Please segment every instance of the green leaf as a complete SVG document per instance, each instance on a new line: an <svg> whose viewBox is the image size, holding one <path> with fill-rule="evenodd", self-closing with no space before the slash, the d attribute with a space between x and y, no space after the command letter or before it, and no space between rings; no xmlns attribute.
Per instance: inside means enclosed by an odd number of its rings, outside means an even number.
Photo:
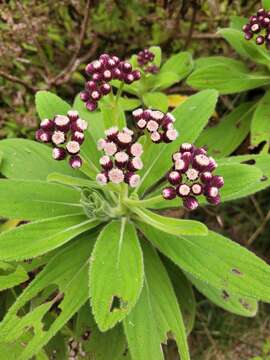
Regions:
<svg viewBox="0 0 270 360"><path fill-rule="evenodd" d="M33 336L27 341L23 350L19 358L21 360L29 360L42 349L49 341L68 321L88 299L88 266L89 258L93 244L94 236L86 235L79 238L64 249L55 256L35 278L24 291L10 309L0 326L0 338L5 342L12 343L24 333L29 333ZM49 323L46 322L46 316L53 306L60 310L57 316ZM26 314L23 310L25 305L30 304L30 309ZM42 295L45 296L46 303L42 301Z"/></svg>
<svg viewBox="0 0 270 360"><path fill-rule="evenodd" d="M199 58L195 61L196 69L209 67L210 66L217 66L222 65L227 66L231 66L235 69L239 69L240 72L246 72L248 71L246 66L244 62L242 61L231 58L229 58L222 56L212 56L208 57L203 57Z"/></svg>
<svg viewBox="0 0 270 360"><path fill-rule="evenodd" d="M256 105L252 101L247 103L243 103L240 105L227 115L224 116L217 125L207 128L203 131L199 137L196 142L196 146L207 146L208 153L216 158L223 157L227 156L234 152L237 148L242 143L249 133L251 119Z"/></svg>
<svg viewBox="0 0 270 360"><path fill-rule="evenodd" d="M183 79L192 71L193 67L193 62L191 54L188 52L180 52L176 54L171 56L163 65L161 69L161 73L166 72L172 72L176 74L177 74L178 78L177 82Z"/></svg>
<svg viewBox="0 0 270 360"><path fill-rule="evenodd" d="M149 148L144 152L143 156L144 168L142 171L142 179L140 184L136 191L140 190L140 194L148 187L152 185L168 171L171 166L171 155L179 149L180 144L187 142L194 143L197 138L213 113L216 105L218 94L215 90L206 90L190 97L183 103L175 109L173 113L176 119L175 127L179 132L179 136L177 140L169 144L151 144Z"/></svg>
<svg viewBox="0 0 270 360"><path fill-rule="evenodd" d="M153 62L156 66L160 67L162 58L162 51L160 47L158 46L152 46L149 48L149 52L150 51L155 54L155 57Z"/></svg>
<svg viewBox="0 0 270 360"><path fill-rule="evenodd" d="M173 333L178 346L178 350L182 360L186 360L190 359L183 320L173 288L167 273L162 263L154 249L150 245L145 243L143 247L145 266L145 283L140 297L136 305L129 315L124 320L124 328L132 358L138 360L163 360L164 358L162 351L161 343L165 343L168 337L168 333Z"/></svg>
<svg viewBox="0 0 270 360"><path fill-rule="evenodd" d="M168 88L179 81L179 75L171 71L164 71L162 72L157 73L159 74L148 76L145 80L145 92L148 90L154 91L167 89Z"/></svg>
<svg viewBox="0 0 270 360"><path fill-rule="evenodd" d="M188 78L187 83L191 86L197 89L207 89L212 88L217 90L221 94L231 94L248 90L266 85L270 83L270 77L268 73L260 72L256 72L250 73L249 70L242 71L237 67L227 64L223 63L219 65L213 65L199 68L192 73Z"/></svg>
<svg viewBox="0 0 270 360"><path fill-rule="evenodd" d="M35 180L46 180L47 176L52 172L57 172L69 175L76 175L80 177L85 177L80 171L75 171L70 167L66 161L57 161L53 160L50 147L30 140L22 139L6 139L0 141L0 150L3 154L3 160L1 168L1 173L5 176L12 179Z"/></svg>
<svg viewBox="0 0 270 360"><path fill-rule="evenodd" d="M264 9L269 10L270 10L270 0L262 0L262 5Z"/></svg>
<svg viewBox="0 0 270 360"><path fill-rule="evenodd" d="M180 269L172 262L168 258L164 258L163 261L165 264L166 269L169 275L174 288L174 291L178 301L183 318L187 334L189 335L193 329L195 323L196 311L196 302L195 295L191 283Z"/></svg>
<svg viewBox="0 0 270 360"><path fill-rule="evenodd" d="M157 214L149 210L141 208L132 207L132 211L137 215L138 215L139 219L145 223L150 225L158 229L166 231L170 234L177 235L183 234L187 235L194 234L203 235L207 235L208 231L207 227L203 224L197 221L192 220L188 220L178 219L170 217L165 217Z"/></svg>
<svg viewBox="0 0 270 360"><path fill-rule="evenodd" d="M146 107L147 107L160 110L160 111L167 112L168 108L168 99L166 95L160 92L149 92L143 95L143 101Z"/></svg>
<svg viewBox="0 0 270 360"><path fill-rule="evenodd" d="M141 105L141 100L135 98L121 97L119 99L119 103L123 110L126 111L130 111L135 109Z"/></svg>
<svg viewBox="0 0 270 360"><path fill-rule="evenodd" d="M251 126L251 145L256 146L263 142L266 142L266 147L265 149L268 153L270 142L270 120L269 122L270 114L270 91L267 91L263 97L258 104L253 116Z"/></svg>
<svg viewBox="0 0 270 360"><path fill-rule="evenodd" d="M5 263L1 261L0 262L0 291L2 291L6 289L11 288L24 282L28 280L28 278L29 278L27 273L21 265L14 265Z"/></svg>
<svg viewBox="0 0 270 360"><path fill-rule="evenodd" d="M125 317L135 305L142 288L143 278L143 262L141 249L138 240L135 227L124 219L121 221L114 221L107 225L100 234L97 240L91 259L91 263L89 275L90 279L89 287L93 312L96 321L100 330L105 331L111 328Z"/></svg>
<svg viewBox="0 0 270 360"><path fill-rule="evenodd" d="M231 16L230 19L230 27L237 30L242 30L242 27L246 24L248 23L248 19L244 17L240 16Z"/></svg>
<svg viewBox="0 0 270 360"><path fill-rule="evenodd" d="M94 320L89 304L86 304L79 310L76 325L76 336L79 341L87 330L90 334L89 339L82 341L83 351L87 353L87 358L98 360L126 360L126 341L123 330L121 325L114 326L114 328L102 333L98 328Z"/></svg>
<svg viewBox="0 0 270 360"><path fill-rule="evenodd" d="M256 314L258 309L258 305L257 301L251 298L245 298L241 297L237 294L231 293L226 292L228 291L218 289L212 286L208 283L202 281L189 274L186 275L198 290L200 292L218 306L228 311L238 315L249 317L254 317Z"/></svg>
<svg viewBox="0 0 270 360"><path fill-rule="evenodd" d="M125 114L119 102L116 102L114 98L107 96L100 101L100 108L105 129L109 128L113 126L118 126L120 129L126 126L126 123Z"/></svg>
<svg viewBox="0 0 270 360"><path fill-rule="evenodd" d="M8 180L0 179L0 196L1 200L0 205L0 216L7 218L29 220L39 220L64 215L70 215L79 213L84 214L83 208L80 204L81 192L70 187L58 184L54 184L41 181L23 180Z"/></svg>
<svg viewBox="0 0 270 360"><path fill-rule="evenodd" d="M173 236L140 223L140 228L148 240L164 254L168 257L177 265L186 272L218 289L231 293L240 295L239 300L248 297L267 302L270 302L270 267L263 261L251 252L227 238L210 230L207 236Z"/></svg>
<svg viewBox="0 0 270 360"><path fill-rule="evenodd" d="M219 32L225 39L243 58L247 58L259 64L269 66L270 56L269 52L266 48L256 45L255 41L249 41L245 40L244 35L242 31L230 28L220 29Z"/></svg>
<svg viewBox="0 0 270 360"><path fill-rule="evenodd" d="M58 247L66 243L79 234L97 226L100 222L94 219L88 219L83 215L74 215L66 215L48 219L33 222L16 228L2 233L0 235L0 245L1 251L0 256L0 260L10 261L27 259L41 255Z"/></svg>
<svg viewBox="0 0 270 360"><path fill-rule="evenodd" d="M69 104L53 93L46 91L38 91L36 94L35 98L36 108L39 116L41 120L46 119L44 118L52 119L54 116L59 115L66 115L69 110L71 110L71 106Z"/></svg>

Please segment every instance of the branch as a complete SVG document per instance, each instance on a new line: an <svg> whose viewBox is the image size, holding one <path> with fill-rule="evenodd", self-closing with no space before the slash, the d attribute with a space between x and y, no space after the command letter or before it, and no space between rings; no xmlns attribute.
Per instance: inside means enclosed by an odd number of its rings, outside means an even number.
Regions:
<svg viewBox="0 0 270 360"><path fill-rule="evenodd" d="M7 80L14 83L17 83L24 86L26 89L34 93L38 90L38 89L33 86L25 81L19 78L6 73L4 71L0 70L0 76L1 76Z"/></svg>

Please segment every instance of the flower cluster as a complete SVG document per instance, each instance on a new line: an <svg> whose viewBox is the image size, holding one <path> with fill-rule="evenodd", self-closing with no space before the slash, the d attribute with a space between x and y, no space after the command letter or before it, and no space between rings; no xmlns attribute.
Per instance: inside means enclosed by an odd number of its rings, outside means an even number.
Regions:
<svg viewBox="0 0 270 360"><path fill-rule="evenodd" d="M87 128L88 125L86 121L79 118L78 111L71 110L67 112L67 116L63 115L56 115L52 120L48 119L45 119L41 122L40 127L36 132L36 139L41 142L46 143L50 143L54 146L53 148L52 155L55 160L63 160L69 155L69 162L72 168L80 168L82 165L82 160L79 155L80 151L80 147L84 140L84 132Z"/></svg>
<svg viewBox="0 0 270 360"><path fill-rule="evenodd" d="M155 54L148 49L144 49L137 54L137 61L139 65L146 73L150 73L154 74L158 73L159 69L156 65L152 63L155 57Z"/></svg>
<svg viewBox="0 0 270 360"><path fill-rule="evenodd" d="M249 22L245 25L242 28L244 32L246 41L247 40L249 40L253 38L254 34L256 34L256 44L259 45L265 44L268 49L270 49L270 12L263 9L259 9L256 15L254 15L249 18Z"/></svg>
<svg viewBox="0 0 270 360"><path fill-rule="evenodd" d="M100 158L100 164L103 169L102 172L97 175L96 179L99 184L104 185L110 182L117 184L124 182L132 187L136 187L140 181L140 176L136 172L142 169L143 165L141 158L143 152L143 148L141 144L134 141L134 135L132 130L125 128L121 131L116 127L112 127L105 131L106 138L98 140L98 149L104 151L104 155Z"/></svg>
<svg viewBox="0 0 270 360"><path fill-rule="evenodd" d="M142 108L138 108L132 112L133 117L135 121L137 127L141 130L145 129L150 133L150 137L153 143L158 143L163 142L168 143L173 142L178 136L178 132L174 127L175 117L170 113L164 113L160 111L148 109L144 110Z"/></svg>
<svg viewBox="0 0 270 360"><path fill-rule="evenodd" d="M112 89L109 83L112 80L119 80L127 84L130 84L137 80L141 79L141 74L139 70L133 70L132 66L129 62L125 61L121 61L117 56L111 56L107 54L102 54L99 59L92 62L87 65L85 70L86 70L87 75L91 76L91 80L87 82L86 81L85 90L80 93L80 97L86 104L86 106L89 111L93 111L97 108L99 100L104 96L110 93Z"/></svg>
<svg viewBox="0 0 270 360"><path fill-rule="evenodd" d="M174 153L172 157L174 165L170 172L167 175L168 182L172 185L163 189L162 194L165 200L171 200L178 196L182 198L183 200L184 207L190 210L194 210L199 206L196 196L204 195L209 203L216 205L220 203L219 189L224 185L224 181L221 176L213 175L213 171L216 169L217 165L215 161L212 157L207 156L207 151L203 148L197 148L193 145L188 143L183 143L178 152Z"/></svg>

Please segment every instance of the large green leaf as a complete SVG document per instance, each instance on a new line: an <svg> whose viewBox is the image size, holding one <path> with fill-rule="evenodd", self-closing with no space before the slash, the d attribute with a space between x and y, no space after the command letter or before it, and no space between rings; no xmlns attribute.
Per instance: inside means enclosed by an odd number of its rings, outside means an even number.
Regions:
<svg viewBox="0 0 270 360"><path fill-rule="evenodd" d="M42 120L46 118L51 119L55 116L58 115L66 115L67 113L71 108L69 104L53 93L46 91L38 91L35 98L36 108L40 118Z"/></svg>
<svg viewBox="0 0 270 360"><path fill-rule="evenodd" d="M144 167L142 175L141 185L136 190L137 192L139 188L141 193L165 174L171 166L171 155L176 151L177 151L181 143L188 142L195 142L202 130L207 123L209 118L213 114L217 100L218 94L215 90L206 90L190 97L183 103L175 109L173 113L176 119L175 127L179 132L179 136L177 140L169 144L151 144L149 148L143 154Z"/></svg>
<svg viewBox="0 0 270 360"><path fill-rule="evenodd" d="M32 335L30 341L26 343L24 348L19 358L21 360L29 360L57 333L88 299L88 264L91 251L93 244L94 237L88 234L81 237L56 255L40 273L35 278L19 297L7 314L0 326L0 336L1 342L13 343L17 339L24 333L28 331ZM50 324L45 323L47 314L53 307L56 307L61 311ZM23 307L30 303L30 310L26 313L22 311ZM42 298L47 301L43 303Z"/></svg>
<svg viewBox="0 0 270 360"><path fill-rule="evenodd" d="M140 223L140 228L148 240L182 269L202 281L222 291L239 295L239 300L248 297L263 301L270 302L270 267L263 261L251 252L225 237L209 230L208 236L173 236Z"/></svg>
<svg viewBox="0 0 270 360"><path fill-rule="evenodd" d="M270 77L268 73L260 72L255 72L251 73L247 70L245 71L241 71L238 66L234 66L231 64L226 64L224 63L217 65L212 65L199 68L192 73L188 78L187 83L194 88L199 89L207 89L212 88L217 90L221 94L231 94L248 90L266 85L270 83Z"/></svg>
<svg viewBox="0 0 270 360"><path fill-rule="evenodd" d="M132 210L138 216L139 220L156 228L168 232L169 234L178 235L182 234L187 235L194 234L203 235L207 235L208 231L207 227L203 224L197 221L192 220L188 220L178 219L170 217L165 217L157 214L149 210L141 208L133 207Z"/></svg>
<svg viewBox="0 0 270 360"><path fill-rule="evenodd" d="M215 304L228 311L239 315L248 317L252 317L256 315L258 309L258 305L257 301L252 298L246 298L241 297L237 294L231 293L226 292L228 291L218 289L207 283L198 279L188 273L187 276L197 289Z"/></svg>
<svg viewBox="0 0 270 360"><path fill-rule="evenodd" d="M229 28L225 28L218 31L228 42L242 57L247 58L256 63L264 65L269 66L270 56L269 51L264 47L258 46L253 40L249 41L245 40L243 32L240 30Z"/></svg>
<svg viewBox="0 0 270 360"><path fill-rule="evenodd" d="M3 160L0 171L5 176L12 179L37 180L45 180L50 173L55 172L64 173L62 174L84 177L84 176L80 171L73 170L66 161L55 161L52 157L52 151L50 147L30 140L22 139L6 139L0 141L0 150L3 154Z"/></svg>
<svg viewBox="0 0 270 360"><path fill-rule="evenodd" d="M27 259L41 255L58 247L64 244L76 236L98 225L101 222L94 219L88 219L83 215L65 215L43 220L33 222L16 228L2 233L0 235L0 259L10 261Z"/></svg>
<svg viewBox="0 0 270 360"><path fill-rule="evenodd" d="M143 260L140 246L134 226L123 218L123 221L114 221L107 225L100 234L97 240L91 259L91 263L89 275L89 285L92 307L94 316L100 330L105 331L112 327L126 316L135 305L141 291L143 282Z"/></svg>
<svg viewBox="0 0 270 360"><path fill-rule="evenodd" d="M126 123L125 114L119 102L116 101L116 96L115 98L109 97L111 96L106 96L106 97L101 100L103 101L100 101L100 108L102 116L104 126L106 129L111 127L113 126L117 126L120 128L126 127Z"/></svg>
<svg viewBox="0 0 270 360"><path fill-rule="evenodd" d="M256 146L265 141L266 143L266 152L268 152L270 140L270 120L269 122L270 116L270 91L267 91L266 93L260 101L254 113L254 115L252 119L251 128L251 144L252 146Z"/></svg>
<svg viewBox="0 0 270 360"><path fill-rule="evenodd" d="M0 261L0 291L10 288L11 288L24 282L29 278L27 273L24 268L20 265L16 265L10 264Z"/></svg>
<svg viewBox="0 0 270 360"><path fill-rule="evenodd" d="M178 81L179 81L185 78L192 70L193 66L193 62L191 54L188 52L180 52L176 54L171 56L163 65L161 69L161 73L166 72L172 72L178 75Z"/></svg>
<svg viewBox="0 0 270 360"><path fill-rule="evenodd" d="M44 181L20 180L8 180L0 179L0 216L7 218L29 220L40 220L46 218L54 217L62 215L69 215L73 214L84 213L83 209L80 203L80 192L74 188L58 184L48 183Z"/></svg>
<svg viewBox="0 0 270 360"><path fill-rule="evenodd" d="M144 244L143 250L145 265L145 281L143 290L139 299L136 305L129 315L124 320L124 328L127 338L130 351L133 359L140 360L160 360L164 359L161 346L161 343L166 343L169 332L173 334L178 346L178 350L182 360L189 360L189 355L185 329L182 317L174 291L166 270L154 249L148 244Z"/></svg>
<svg viewBox="0 0 270 360"><path fill-rule="evenodd" d="M166 112L168 109L168 97L164 94L160 92L149 92L144 95L143 96L143 101L146 107L157 109L161 111Z"/></svg>
<svg viewBox="0 0 270 360"><path fill-rule="evenodd" d="M154 58L153 62L156 66L160 67L162 59L162 51L160 47L158 46L152 46L149 48L149 52L150 51L155 54L155 58Z"/></svg>
<svg viewBox="0 0 270 360"><path fill-rule="evenodd" d="M262 4L263 8L267 9L265 10L270 10L270 0L262 0Z"/></svg>
<svg viewBox="0 0 270 360"><path fill-rule="evenodd" d="M256 105L252 102L248 102L240 105L227 115L224 116L216 126L209 127L204 130L199 137L196 142L196 146L207 146L208 153L216 157L224 157L230 155L241 144L248 134L250 129L250 125L252 116Z"/></svg>
<svg viewBox="0 0 270 360"><path fill-rule="evenodd" d="M231 66L236 69L239 69L240 72L247 72L247 68L244 62L232 58L228 58L223 56L211 56L207 57L203 57L199 58L195 61L196 69L201 68L205 68L205 67L221 65L227 66Z"/></svg>

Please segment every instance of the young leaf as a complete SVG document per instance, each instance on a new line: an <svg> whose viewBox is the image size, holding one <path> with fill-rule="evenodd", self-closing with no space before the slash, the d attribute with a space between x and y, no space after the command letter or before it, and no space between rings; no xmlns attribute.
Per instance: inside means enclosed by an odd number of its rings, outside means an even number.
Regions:
<svg viewBox="0 0 270 360"><path fill-rule="evenodd" d="M212 286L208 283L202 281L187 273L186 275L188 278L194 285L198 290L215 304L220 307L228 311L238 315L249 317L253 317L256 315L258 308L258 302L252 298L246 298L241 297L237 294L231 293L226 292L228 291L218 289Z"/></svg>
<svg viewBox="0 0 270 360"><path fill-rule="evenodd" d="M36 94L35 98L36 108L39 116L41 120L45 119L45 118L49 119L53 119L55 115L66 115L67 113L71 108L69 104L53 93L46 91L38 91Z"/></svg>
<svg viewBox="0 0 270 360"><path fill-rule="evenodd" d="M132 207L132 211L139 217L139 220L156 228L168 232L169 234L178 235L183 234L188 235L192 234L197 235L195 234L202 235L207 235L208 231L207 227L203 224L197 221L192 220L188 220L178 219L170 217L165 217L157 214L149 210L141 208Z"/></svg>
<svg viewBox="0 0 270 360"><path fill-rule="evenodd" d="M143 95L143 101L146 107L147 107L160 110L160 111L167 112L168 108L168 99L166 95L160 92L149 92Z"/></svg>
<svg viewBox="0 0 270 360"><path fill-rule="evenodd" d="M269 119L270 107L270 91L267 91L266 93L260 101L255 111L252 119L251 128L251 145L255 147L259 145L260 143L265 142L266 142L266 151L267 153L269 149L270 137L270 123Z"/></svg>
<svg viewBox="0 0 270 360"><path fill-rule="evenodd" d="M0 339L5 342L12 343L24 333L29 333L33 336L27 341L23 350L19 358L21 360L29 360L45 346L49 341L68 321L88 299L88 274L87 270L88 266L89 258L93 245L94 235L90 236L87 234L79 238L56 255L35 278L24 291L9 310L6 316L0 325ZM30 306L30 311L25 314L22 310L24 306L28 303L32 304L37 296L41 296L41 294L46 294L46 302L38 301L35 306ZM60 310L59 314L49 323L45 326L46 316L53 307Z"/></svg>
<svg viewBox="0 0 270 360"><path fill-rule="evenodd" d="M175 73L178 77L178 81L179 81L185 78L192 70L193 66L193 62L191 54L188 52L180 52L170 57L163 65L161 69L161 73L166 72L171 72Z"/></svg>
<svg viewBox="0 0 270 360"><path fill-rule="evenodd" d="M97 226L101 222L95 219L87 219L85 215L74 215L65 215L33 222L0 234L0 249L1 247L0 259L8 261L27 259L41 255L58 247L64 244L81 233Z"/></svg>
<svg viewBox="0 0 270 360"><path fill-rule="evenodd" d="M160 67L162 58L162 51L160 47L158 46L152 46L149 48L149 52L150 51L155 54L155 58L154 58L153 62L156 66Z"/></svg>
<svg viewBox="0 0 270 360"><path fill-rule="evenodd" d="M223 63L218 65L213 65L199 68L192 73L188 78L187 83L194 88L199 89L210 89L208 88L216 89L221 94L231 94L240 92L252 89L266 85L270 83L270 77L268 73L260 72L254 72L250 73L249 70L242 71L237 67Z"/></svg>
<svg viewBox="0 0 270 360"><path fill-rule="evenodd" d="M173 236L160 230L159 231L144 224L140 223L139 227L149 241L176 264L186 272L189 273L205 283L228 293L238 294L240 300L248 297L267 302L270 302L270 266L263 261L251 252L225 237L209 230L208 236Z"/></svg>
<svg viewBox="0 0 270 360"><path fill-rule="evenodd" d="M18 265L18 266L6 263L0 261L0 291L2 291L6 289L11 288L24 282L28 280L28 278L29 278L27 273L21 265Z"/></svg>
<svg viewBox="0 0 270 360"><path fill-rule="evenodd" d="M185 329L182 317L174 291L166 270L154 249L151 245L145 243L143 247L145 266L145 281L143 289L139 299L136 305L129 315L124 320L124 328L127 338L132 359L141 360L163 360L164 358L161 347L161 343L165 343L170 332L173 334L178 346L178 350L182 360L190 360Z"/></svg>
<svg viewBox="0 0 270 360"><path fill-rule="evenodd" d="M57 172L74 176L74 170L70 167L66 161L57 161L53 160L50 147L30 140L22 139L6 139L0 141L0 150L3 154L3 161L0 169L2 174L7 177L13 179L36 180L46 180L47 176L52 172ZM86 177L79 171L75 174L80 177Z"/></svg>
<svg viewBox="0 0 270 360"><path fill-rule="evenodd" d="M121 221L114 221L107 225L100 234L98 238L91 257L91 262L89 275L90 281L89 285L91 301L94 316L100 330L105 331L111 328L125 317L135 305L141 291L143 280L143 260L140 246L134 226L125 219Z"/></svg>
<svg viewBox="0 0 270 360"><path fill-rule="evenodd" d="M44 181L28 180L8 180L0 179L0 196L1 200L0 205L0 216L13 219L34 220L39 220L64 215L70 215L79 213L84 214L83 208L80 204L81 195L79 191L67 186L56 184L48 183Z"/></svg>
<svg viewBox="0 0 270 360"><path fill-rule="evenodd" d="M133 110L137 108L141 105L141 100L135 98L121 97L119 99L119 103L123 110L125 111L129 111Z"/></svg>
<svg viewBox="0 0 270 360"><path fill-rule="evenodd" d="M152 144L144 154L143 157L144 165L144 169L142 172L142 177L141 184L136 191L140 190L140 194L165 174L171 166L171 155L176 151L177 151L181 143L188 142L194 143L202 130L207 123L209 118L213 114L217 100L218 94L215 90L206 90L190 97L173 111L173 113L176 119L175 127L179 132L179 136L177 140L169 144Z"/></svg>
<svg viewBox="0 0 270 360"><path fill-rule="evenodd" d="M200 147L203 146L207 146L208 153L216 158L228 156L236 150L238 146L242 143L248 134L250 129L250 124L253 113L256 105L252 101L247 103L243 103L240 105L227 115L223 117L217 125L207 128L203 131L199 137L196 142L196 146Z"/></svg>
<svg viewBox="0 0 270 360"><path fill-rule="evenodd" d="M105 129L109 128L113 126L117 126L120 128L126 127L126 123L125 114L119 103L110 97L110 98L107 97L100 101L100 108Z"/></svg>
<svg viewBox="0 0 270 360"><path fill-rule="evenodd" d="M219 32L225 39L243 58L247 58L259 64L269 66L270 56L269 52L266 48L258 46L254 41L247 41L244 37L243 31L230 28L220 29Z"/></svg>
<svg viewBox="0 0 270 360"><path fill-rule="evenodd" d="M171 71L165 71L159 73L155 75L149 76L146 78L144 86L145 86L145 92L148 90L154 91L167 89L168 88L174 84L178 82L179 76L175 73Z"/></svg>

